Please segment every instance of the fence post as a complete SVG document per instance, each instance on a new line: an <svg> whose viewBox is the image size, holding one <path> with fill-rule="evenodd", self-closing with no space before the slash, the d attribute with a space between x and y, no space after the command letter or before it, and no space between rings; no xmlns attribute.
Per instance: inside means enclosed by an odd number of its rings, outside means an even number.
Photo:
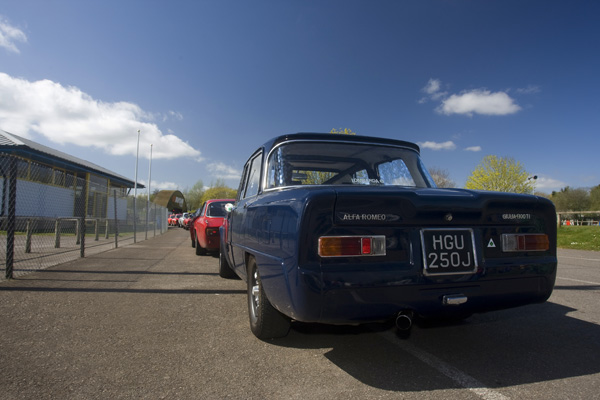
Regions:
<svg viewBox="0 0 600 400"><path fill-rule="evenodd" d="M16 226L16 200L17 178L17 161L15 157L9 157L8 162L8 173L9 179L8 183L9 189L9 196L6 232L7 237L6 244L6 255L5 278L8 279L13 279L14 255L14 245Z"/></svg>
<svg viewBox="0 0 600 400"><path fill-rule="evenodd" d="M99 219L95 219L94 223L95 225L95 241L98 241L99 239Z"/></svg>
<svg viewBox="0 0 600 400"><path fill-rule="evenodd" d="M118 238L119 232L117 214L117 191L115 190L113 191L114 199L114 217L115 231L114 236L115 234L115 248L118 248Z"/></svg>
<svg viewBox="0 0 600 400"><path fill-rule="evenodd" d="M76 241L76 245L78 245L81 243L80 238L80 223L79 219L75 219L75 231Z"/></svg>
<svg viewBox="0 0 600 400"><path fill-rule="evenodd" d="M109 219L107 218L105 222L105 239L109 239Z"/></svg>
<svg viewBox="0 0 600 400"><path fill-rule="evenodd" d="M32 228L33 222L31 219L27 219L26 226L26 238L25 249L25 253L31 253L31 247L32 233L33 229Z"/></svg>
<svg viewBox="0 0 600 400"><path fill-rule="evenodd" d="M85 217L81 217L78 221L79 228L78 230L78 234L80 245L80 257L83 258L85 257L85 232L86 230Z"/></svg>
<svg viewBox="0 0 600 400"><path fill-rule="evenodd" d="M60 248L61 232L61 222L60 218L57 218L55 222L55 248Z"/></svg>

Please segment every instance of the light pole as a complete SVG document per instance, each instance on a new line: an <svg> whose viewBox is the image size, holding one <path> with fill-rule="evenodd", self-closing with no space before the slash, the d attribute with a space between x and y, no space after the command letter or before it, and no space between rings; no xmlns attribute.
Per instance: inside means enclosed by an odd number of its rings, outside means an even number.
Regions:
<svg viewBox="0 0 600 400"><path fill-rule="evenodd" d="M136 211L137 189L138 171L139 146L140 132L140 131L141 130L138 130L137 143L136 159L135 172L134 189L133 212L133 233L134 243L136 243L136 220L137 216Z"/></svg>
<svg viewBox="0 0 600 400"><path fill-rule="evenodd" d="M527 182L528 181L532 180L533 181L532 190L532 194L535 194L535 182L538 178L538 176L536 175L532 175L527 178Z"/></svg>
<svg viewBox="0 0 600 400"><path fill-rule="evenodd" d="M148 227L149 223L150 205L151 183L151 178L152 156L152 150L153 144L151 144L150 147L150 154L148 180L148 193L147 202L146 223L146 229L145 238L147 241L148 237Z"/></svg>

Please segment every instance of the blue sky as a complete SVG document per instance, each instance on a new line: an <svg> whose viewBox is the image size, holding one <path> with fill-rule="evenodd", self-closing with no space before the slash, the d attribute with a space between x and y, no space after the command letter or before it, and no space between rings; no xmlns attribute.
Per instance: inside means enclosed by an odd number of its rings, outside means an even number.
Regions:
<svg viewBox="0 0 600 400"><path fill-rule="evenodd" d="M147 1L121 0L85 1L5 0L0 7L0 128L87 160L134 179L138 128L140 133L138 180L147 185L150 149L152 143L152 189L189 189L200 179L207 185L219 178L236 189L243 164L254 149L273 136L297 132L328 132L334 128L348 128L359 134L419 142L425 165L446 170L460 188L486 154L513 158L538 177L536 189L547 193L566 187L592 187L600 183L600 1L440 1L366 0Z"/></svg>

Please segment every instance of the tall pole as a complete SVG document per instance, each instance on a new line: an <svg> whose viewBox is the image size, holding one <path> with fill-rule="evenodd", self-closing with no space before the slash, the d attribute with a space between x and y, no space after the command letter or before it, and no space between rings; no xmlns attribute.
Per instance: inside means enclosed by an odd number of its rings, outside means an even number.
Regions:
<svg viewBox="0 0 600 400"><path fill-rule="evenodd" d="M147 241L148 235L149 216L150 212L150 205L151 183L151 178L152 156L152 150L153 144L151 144L150 147L150 158L149 163L148 184L148 193L147 202L146 223L146 229L145 238Z"/></svg>
<svg viewBox="0 0 600 400"><path fill-rule="evenodd" d="M136 209L137 191L138 169L139 148L140 130L138 130L137 143L136 159L135 174L134 188L133 211L133 233L134 243L136 243L136 220L137 216Z"/></svg>

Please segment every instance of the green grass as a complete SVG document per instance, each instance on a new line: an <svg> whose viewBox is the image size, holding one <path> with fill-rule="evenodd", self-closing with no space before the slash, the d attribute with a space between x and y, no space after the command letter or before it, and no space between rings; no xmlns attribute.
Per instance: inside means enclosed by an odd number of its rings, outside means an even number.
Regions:
<svg viewBox="0 0 600 400"><path fill-rule="evenodd" d="M575 249L580 250L585 250L600 251L600 227L596 225L597 226L561 226L558 230L557 244L559 248Z"/></svg>

